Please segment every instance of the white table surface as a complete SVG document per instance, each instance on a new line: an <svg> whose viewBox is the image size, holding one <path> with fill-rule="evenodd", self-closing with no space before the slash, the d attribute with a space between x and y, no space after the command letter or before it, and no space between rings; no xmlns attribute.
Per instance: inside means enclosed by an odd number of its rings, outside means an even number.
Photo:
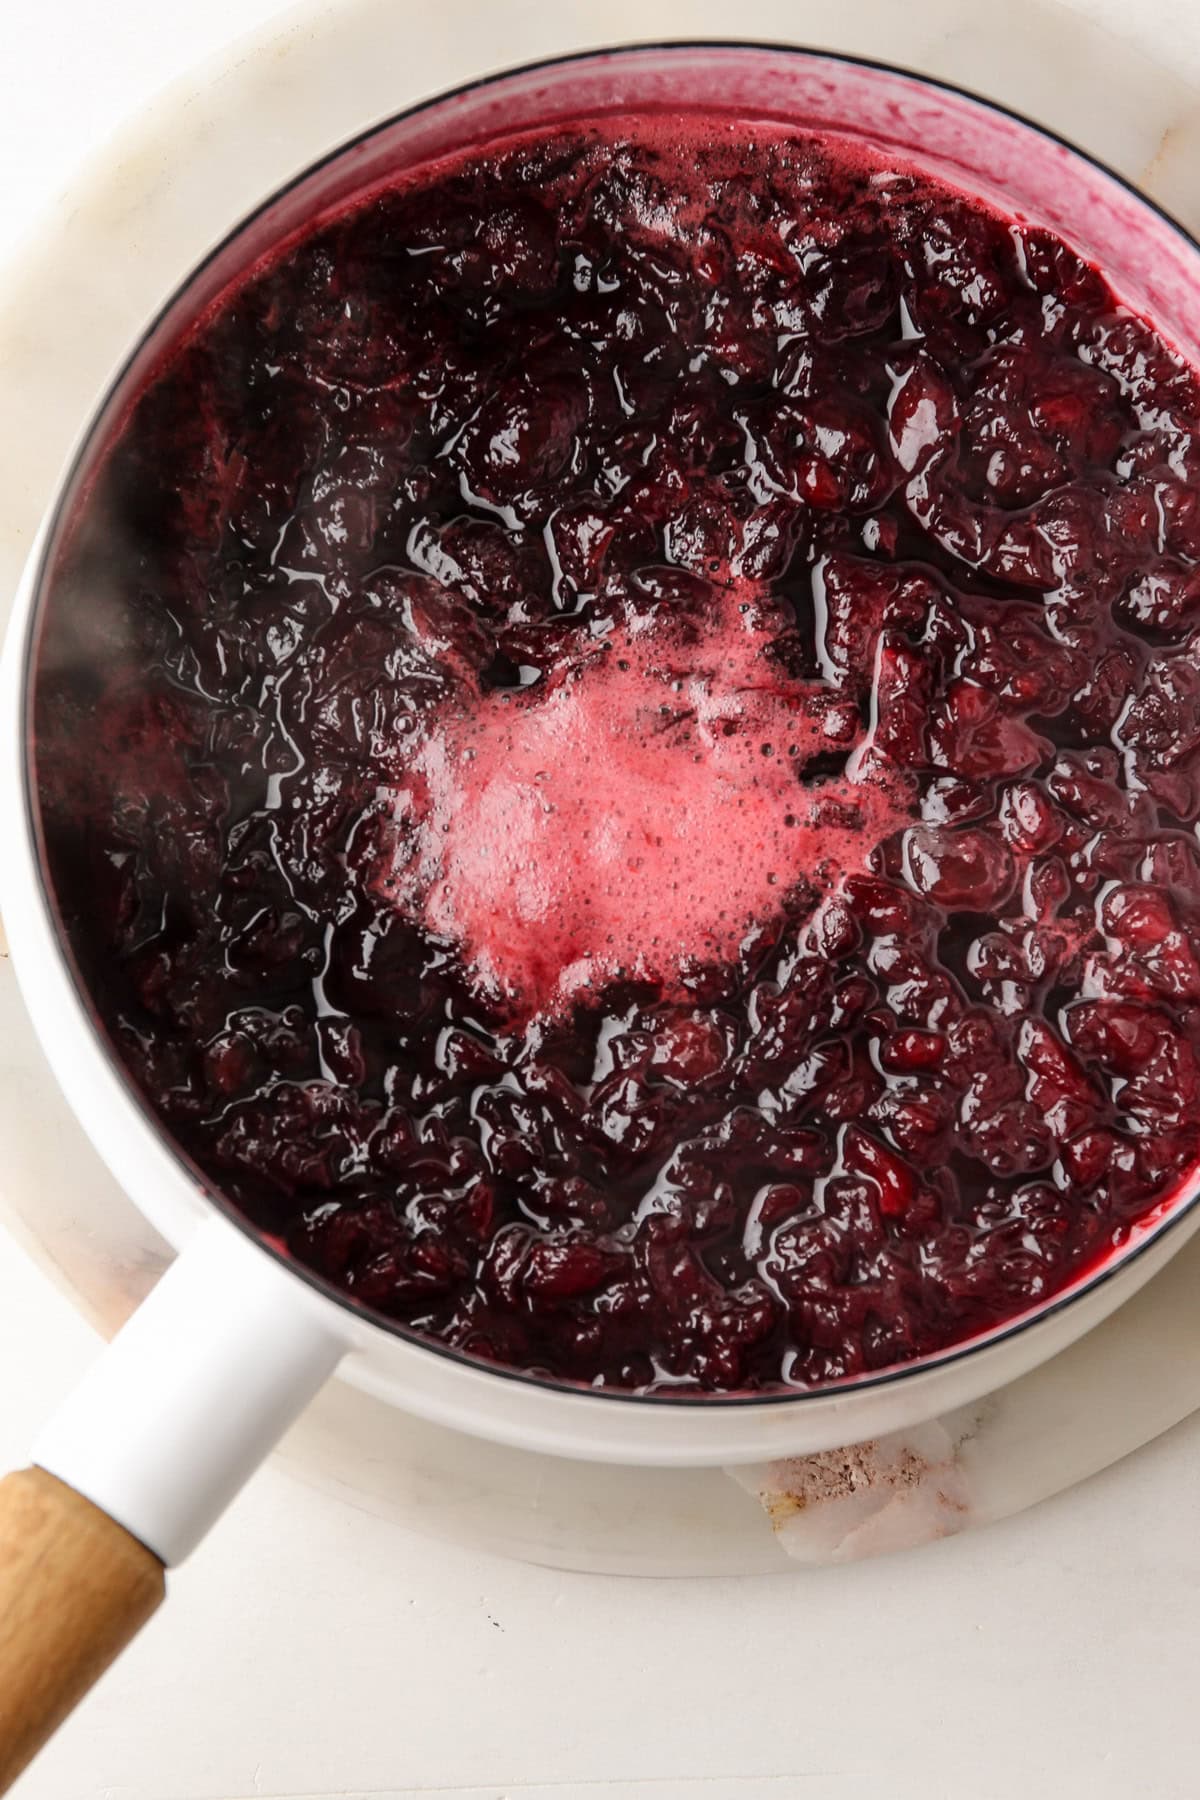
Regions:
<svg viewBox="0 0 1200 1800"><path fill-rule="evenodd" d="M656 1582L560 1575L423 1541L264 1469L193 1562L173 1578L170 1604L18 1787L24 1800L404 1800L435 1794L446 1800L869 1800L1172 1800L1199 1791L1200 1711L1194 1701L1200 1646L1200 1422L1194 1419L1103 1476L1010 1522L890 1561L739 1581ZM273 0L0 0L0 266L75 169L130 110L187 65L280 10ZM92 1334L6 1239L0 1238L0 1467L22 1462L34 1427L94 1353ZM1188 0L1076 0L1076 8L1200 74L1200 14Z"/></svg>

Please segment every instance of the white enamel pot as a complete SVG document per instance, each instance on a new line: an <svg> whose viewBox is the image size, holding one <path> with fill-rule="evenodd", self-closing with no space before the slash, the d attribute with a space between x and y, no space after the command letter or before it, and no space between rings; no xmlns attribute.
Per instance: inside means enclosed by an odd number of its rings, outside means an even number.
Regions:
<svg viewBox="0 0 1200 1800"><path fill-rule="evenodd" d="M388 174L489 136L586 112L691 107L867 136L1061 235L1106 271L1116 291L1192 360L1200 364L1200 248L1181 228L1116 176L1038 127L960 91L876 65L802 51L751 46L675 45L606 52L526 69L457 91L384 123L301 175L229 235L148 326L83 435L27 563L5 647L0 698L0 902L22 990L53 1071L93 1144L138 1207L181 1254L34 1447L35 1468L0 1485L0 1584L26 1582L39 1600L12 1604L46 1623L61 1618L70 1593L105 1587L96 1531L111 1526L118 1549L104 1617L73 1621L77 1654L64 1656L60 1629L43 1661L55 1663L52 1704L11 1675L0 1621L0 1786L136 1626L161 1589L161 1570L186 1556L310 1396L334 1373L398 1407L464 1432L544 1453L629 1465L696 1466L756 1461L826 1449L905 1427L971 1401L1026 1372L1095 1326L1164 1264L1200 1221L1195 1181L1171 1195L1110 1259L1031 1312L938 1357L824 1390L763 1399L641 1398L570 1389L474 1363L378 1322L264 1245L204 1185L129 1084L98 1031L63 944L41 869L29 778L25 717L33 627L61 525L116 417L158 356L250 260L305 219ZM69 1547L84 1532L87 1566ZM48 1531L62 1554L41 1556Z"/></svg>

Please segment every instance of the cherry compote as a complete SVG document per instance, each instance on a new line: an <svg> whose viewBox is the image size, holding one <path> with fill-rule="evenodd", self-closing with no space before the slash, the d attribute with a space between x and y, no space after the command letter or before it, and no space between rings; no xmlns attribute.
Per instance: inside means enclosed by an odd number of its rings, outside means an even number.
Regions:
<svg viewBox="0 0 1200 1800"><path fill-rule="evenodd" d="M57 569L38 651L35 769L50 872L69 938L117 1053L175 1141L258 1228L367 1308L472 1356L601 1388L760 1391L856 1376L945 1348L1042 1300L1120 1243L1200 1157L1200 389L1193 371L1065 244L864 146L723 120L584 119L424 170L319 223L247 274L158 368L112 441Z"/></svg>

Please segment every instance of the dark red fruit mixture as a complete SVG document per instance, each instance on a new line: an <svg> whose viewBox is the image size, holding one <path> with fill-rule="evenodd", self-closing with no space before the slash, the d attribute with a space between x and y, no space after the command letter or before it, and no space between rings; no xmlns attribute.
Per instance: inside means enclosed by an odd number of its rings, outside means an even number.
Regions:
<svg viewBox="0 0 1200 1800"><path fill-rule="evenodd" d="M85 506L46 615L36 707L37 775L53 878L75 949L121 1057L178 1142L254 1223L363 1304L438 1341L512 1367L605 1387L755 1391L853 1376L940 1349L1038 1302L1121 1240L1200 1155L1200 394L1195 377L1065 245L866 152L755 126L611 120L509 145L411 181L324 225L227 298L143 393Z"/></svg>

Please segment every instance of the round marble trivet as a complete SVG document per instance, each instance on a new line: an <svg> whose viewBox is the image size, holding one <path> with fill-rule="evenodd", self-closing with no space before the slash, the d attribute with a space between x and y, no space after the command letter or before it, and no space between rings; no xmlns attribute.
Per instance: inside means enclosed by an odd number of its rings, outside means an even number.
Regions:
<svg viewBox="0 0 1200 1800"><path fill-rule="evenodd" d="M979 1405L893 1439L736 1474L608 1469L487 1446L409 1418L334 1380L276 1452L285 1466L355 1505L421 1531L559 1567L643 1574L746 1573L864 1556L929 1540L1018 1511L1126 1455L1200 1406L1200 1240L1194 1240L1152 1284L1083 1343ZM435 8L396 7L393 0L301 5L162 94L79 179L3 282L0 314L0 597L10 594L57 472L107 375L161 299L230 222L303 164L370 123L422 96L507 64L605 43L730 36L724 0L579 0L571 7L447 0ZM871 55L961 83L1042 120L1121 170L1193 226L1200 222L1200 93L1073 13L1037 0L983 10L963 0L745 0L736 15L739 35ZM169 1252L107 1175L62 1100L30 1031L7 959L0 966L0 1207L7 1222L103 1333L112 1333L163 1268Z"/></svg>

